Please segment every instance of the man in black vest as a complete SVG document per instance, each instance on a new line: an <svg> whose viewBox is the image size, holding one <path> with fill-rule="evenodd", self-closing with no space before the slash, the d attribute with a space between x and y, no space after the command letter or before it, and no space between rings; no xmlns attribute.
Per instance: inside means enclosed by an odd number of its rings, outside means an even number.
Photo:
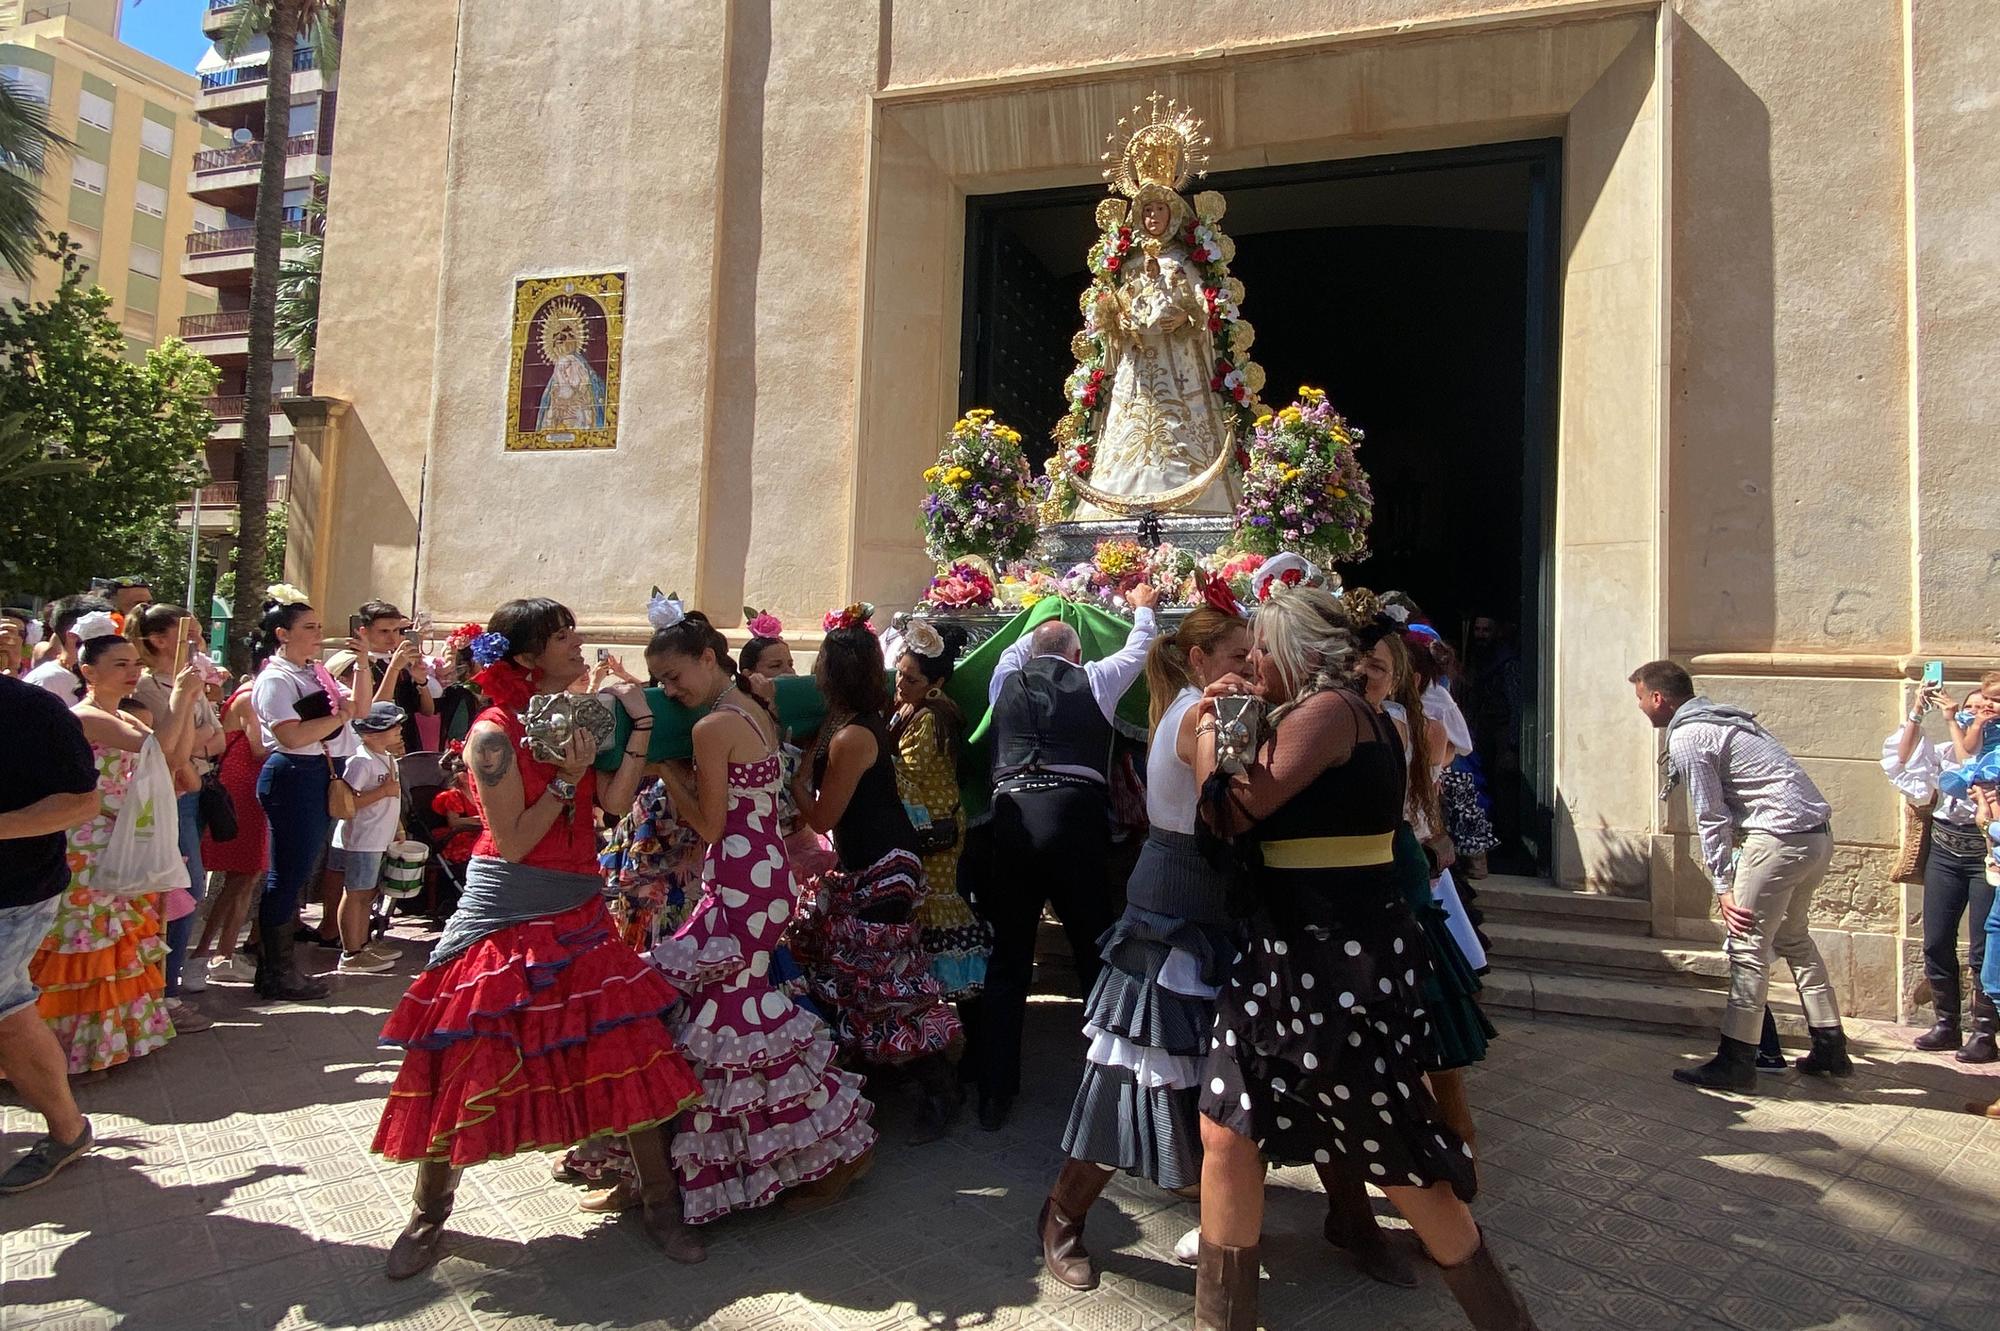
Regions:
<svg viewBox="0 0 2000 1331"><path fill-rule="evenodd" d="M1045 901L1062 921L1082 987L1087 994L1099 970L1098 939L1115 920L1107 878L1110 844L1109 774L1114 735L1111 719L1121 698L1139 677L1155 631L1156 590L1142 583L1127 593L1135 624L1123 648L1106 660L1083 663L1077 632L1059 620L1049 620L1006 650L995 668L989 691L994 738L993 875L981 909L995 932L984 992L972 1011L970 1065L979 1087L979 1121L990 1132L1003 1127L1019 1087L1022 1032L1032 975L1037 925Z"/></svg>

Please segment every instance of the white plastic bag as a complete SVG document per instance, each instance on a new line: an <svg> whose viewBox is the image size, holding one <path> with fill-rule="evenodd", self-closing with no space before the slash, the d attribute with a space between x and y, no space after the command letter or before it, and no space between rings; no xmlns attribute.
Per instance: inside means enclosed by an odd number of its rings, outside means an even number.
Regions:
<svg viewBox="0 0 2000 1331"><path fill-rule="evenodd" d="M187 886L187 867L180 854L177 805L172 776L156 738L149 734L138 754L133 775L113 824L108 842L98 856L92 886L98 890L129 898Z"/></svg>

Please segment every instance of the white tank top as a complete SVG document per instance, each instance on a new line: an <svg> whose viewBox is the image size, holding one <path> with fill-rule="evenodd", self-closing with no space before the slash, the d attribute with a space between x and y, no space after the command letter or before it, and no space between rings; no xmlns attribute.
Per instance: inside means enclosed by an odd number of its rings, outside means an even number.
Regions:
<svg viewBox="0 0 2000 1331"><path fill-rule="evenodd" d="M1162 715L1149 746L1146 775L1147 786L1146 799L1148 819L1151 825L1162 830L1192 835L1196 832L1198 793L1193 768L1180 760L1176 751L1177 734L1187 709L1200 700L1201 692L1189 686L1174 698Z"/></svg>

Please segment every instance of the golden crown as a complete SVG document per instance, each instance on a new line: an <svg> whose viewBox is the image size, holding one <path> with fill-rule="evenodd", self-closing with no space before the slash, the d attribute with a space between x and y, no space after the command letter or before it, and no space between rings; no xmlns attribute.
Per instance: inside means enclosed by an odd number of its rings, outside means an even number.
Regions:
<svg viewBox="0 0 2000 1331"><path fill-rule="evenodd" d="M568 355L581 353L588 344L589 334L582 305L574 299L564 298L551 302L546 308L541 328L540 349L545 360L552 364Z"/></svg>
<svg viewBox="0 0 2000 1331"><path fill-rule="evenodd" d="M1107 163L1103 175L1112 190L1134 199L1144 186L1159 186L1179 191L1192 179L1204 176L1210 138L1205 135L1203 122L1189 109L1155 91L1106 137L1107 148L1100 159ZM1126 134L1123 148L1117 146L1121 131Z"/></svg>

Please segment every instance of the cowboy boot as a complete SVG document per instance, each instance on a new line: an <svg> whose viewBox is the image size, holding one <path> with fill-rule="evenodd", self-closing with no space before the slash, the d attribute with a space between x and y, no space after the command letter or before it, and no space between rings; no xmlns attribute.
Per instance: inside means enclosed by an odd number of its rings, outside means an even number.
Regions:
<svg viewBox="0 0 2000 1331"><path fill-rule="evenodd" d="M462 1171L443 1161L426 1160L419 1163L414 1196L414 1212L404 1231L397 1237L386 1259L385 1274L391 1280L408 1279L429 1268L438 1258L446 1221L452 1210L456 1186Z"/></svg>
<svg viewBox="0 0 2000 1331"><path fill-rule="evenodd" d="M637 1180L638 1203L646 1233L669 1259L682 1264L698 1264L706 1259L705 1243L693 1228L685 1224L664 1126L630 1134L626 1138Z"/></svg>
<svg viewBox="0 0 2000 1331"><path fill-rule="evenodd" d="M1482 1233L1479 1245L1472 1255L1460 1264L1441 1268L1449 1289L1467 1316L1474 1331L1537 1331L1536 1325L1524 1302L1492 1255Z"/></svg>
<svg viewBox="0 0 2000 1331"><path fill-rule="evenodd" d="M1086 1213L1108 1182L1112 1171L1089 1161L1068 1159L1040 1212L1038 1227L1044 1266L1053 1278L1073 1289L1088 1290L1098 1287L1099 1275L1082 1241Z"/></svg>
<svg viewBox="0 0 2000 1331"><path fill-rule="evenodd" d="M1811 1051L1796 1061L1795 1068L1808 1074L1847 1077L1853 1075L1853 1065L1847 1049L1847 1043L1843 1028L1837 1025L1830 1027L1810 1027Z"/></svg>
<svg viewBox="0 0 2000 1331"><path fill-rule="evenodd" d="M1757 1046L1725 1036L1720 1040L1716 1057L1698 1068L1677 1068L1672 1074L1675 1080L1702 1088L1753 1093L1756 1089L1756 1066Z"/></svg>
<svg viewBox="0 0 2000 1331"><path fill-rule="evenodd" d="M1961 998L1956 982L1948 986L1934 983L1931 987L1935 1021L1932 1028L1914 1039L1913 1048L1925 1052L1945 1052L1959 1050L1963 1042Z"/></svg>
<svg viewBox="0 0 2000 1331"><path fill-rule="evenodd" d="M1420 1283L1415 1269L1406 1256L1393 1247L1377 1221L1361 1176L1337 1164L1315 1165L1328 1199L1328 1210L1322 1234L1331 1245L1351 1255L1361 1272L1377 1282L1403 1288L1414 1288Z"/></svg>
<svg viewBox="0 0 2000 1331"><path fill-rule="evenodd" d="M1972 1035L1955 1056L1957 1061L1968 1064L1983 1064L2000 1061L2000 1044L1996 1044L1996 1032L2000 1027L2000 1019L1993 1000L1983 992L1975 990L1972 1006Z"/></svg>
<svg viewBox="0 0 2000 1331"><path fill-rule="evenodd" d="M1195 1298L1195 1331L1256 1331L1259 1269L1258 1246L1237 1247L1214 1243L1204 1238L1199 1241Z"/></svg>

